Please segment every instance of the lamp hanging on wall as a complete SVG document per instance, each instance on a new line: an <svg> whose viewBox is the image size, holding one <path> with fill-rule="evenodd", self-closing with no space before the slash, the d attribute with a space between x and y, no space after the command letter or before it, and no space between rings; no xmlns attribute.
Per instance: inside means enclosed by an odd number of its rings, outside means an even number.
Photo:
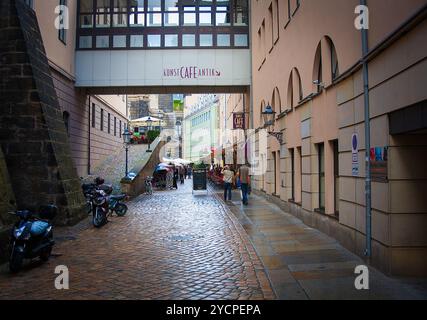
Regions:
<svg viewBox="0 0 427 320"><path fill-rule="evenodd" d="M269 103L265 108L263 112L261 113L263 117L264 121L264 128L268 128L268 133L269 135L274 137L278 140L280 144L283 144L283 133L281 132L273 132L274 128L276 112L273 109Z"/></svg>

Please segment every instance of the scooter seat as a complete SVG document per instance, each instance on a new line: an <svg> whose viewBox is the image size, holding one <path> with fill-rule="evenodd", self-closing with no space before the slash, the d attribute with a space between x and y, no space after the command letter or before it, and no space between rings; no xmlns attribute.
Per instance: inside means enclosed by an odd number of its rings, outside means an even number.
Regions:
<svg viewBox="0 0 427 320"><path fill-rule="evenodd" d="M124 200L126 196L125 194L124 194L122 195L114 195L110 196L110 199L115 200L119 200L117 201Z"/></svg>
<svg viewBox="0 0 427 320"><path fill-rule="evenodd" d="M50 224L44 221L34 221L31 226L30 233L35 236L38 236L43 234L48 229L49 225Z"/></svg>

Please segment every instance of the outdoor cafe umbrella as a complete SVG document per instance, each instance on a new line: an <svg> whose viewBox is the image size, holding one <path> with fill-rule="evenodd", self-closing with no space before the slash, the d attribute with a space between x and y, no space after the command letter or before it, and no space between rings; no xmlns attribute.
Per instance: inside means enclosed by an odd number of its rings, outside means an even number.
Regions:
<svg viewBox="0 0 427 320"><path fill-rule="evenodd" d="M156 123L163 124L164 122L164 121L158 118L154 117L147 116L145 117L140 118L132 120L131 119L131 124L140 124L147 125L147 124L151 119L151 123Z"/></svg>

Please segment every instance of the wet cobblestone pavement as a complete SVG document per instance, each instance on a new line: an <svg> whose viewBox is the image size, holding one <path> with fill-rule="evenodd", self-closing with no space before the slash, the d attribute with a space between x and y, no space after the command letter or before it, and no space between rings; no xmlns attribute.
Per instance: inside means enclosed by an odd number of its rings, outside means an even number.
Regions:
<svg viewBox="0 0 427 320"><path fill-rule="evenodd" d="M129 213L124 217L111 217L111 222L99 230L92 228L88 219L72 228L58 230L57 235L58 244L54 247L54 255L48 263L32 263L16 275L9 274L4 264L0 271L0 299L179 299L276 299L262 264L259 259L244 230L237 220L213 195L195 196L191 193L191 181L187 180L184 188L177 191L157 192L152 196L140 196L129 203ZM55 268L58 264L68 266L70 273L70 290L58 290L54 289Z"/></svg>

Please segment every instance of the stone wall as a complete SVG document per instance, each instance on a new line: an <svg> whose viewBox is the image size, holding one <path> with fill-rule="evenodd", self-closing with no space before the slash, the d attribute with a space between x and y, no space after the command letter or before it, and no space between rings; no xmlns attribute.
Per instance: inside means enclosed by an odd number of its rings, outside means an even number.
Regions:
<svg viewBox="0 0 427 320"><path fill-rule="evenodd" d="M12 222L12 216L7 212L15 210L15 202L13 192L10 183L8 171L6 165L2 151L0 150L0 263L7 257L7 251L9 232L10 226Z"/></svg>
<svg viewBox="0 0 427 320"><path fill-rule="evenodd" d="M0 148L0 229L8 226L13 222L8 213L9 212L15 210L15 201L11 185L10 184L9 175L4 158L2 150Z"/></svg>
<svg viewBox="0 0 427 320"><path fill-rule="evenodd" d="M136 177L130 181L126 180L121 180L121 187L122 191L131 197L135 197L145 192L146 191L145 184L145 180L147 176L153 176L153 173L156 167L161 161L160 159L163 157L163 146L165 145L165 141L160 141L160 138L156 138L158 139L152 143L153 152L149 153L146 152L144 156L141 160L135 167L131 168L130 172L138 173Z"/></svg>
<svg viewBox="0 0 427 320"><path fill-rule="evenodd" d="M40 205L48 203L56 204L59 208L59 214L55 222L59 224L74 224L84 216L82 208L84 201L76 171L73 164L68 138L51 75L35 13L21 0L6 0L1 2L0 9L0 72L2 76L0 80L1 93L0 100L0 143L8 170L12 187L18 208L37 209Z"/></svg>

